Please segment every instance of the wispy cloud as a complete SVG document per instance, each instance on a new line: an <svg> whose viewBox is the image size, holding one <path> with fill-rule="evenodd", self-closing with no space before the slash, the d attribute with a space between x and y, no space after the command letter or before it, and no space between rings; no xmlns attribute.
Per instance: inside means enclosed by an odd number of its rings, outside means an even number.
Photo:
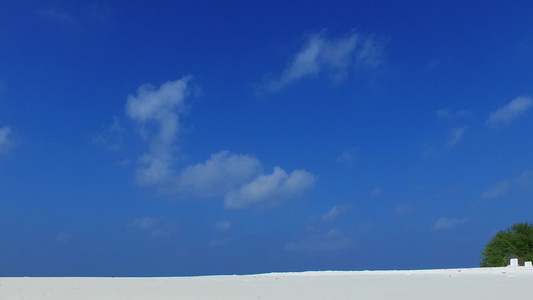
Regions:
<svg viewBox="0 0 533 300"><path fill-rule="evenodd" d="M12 148L14 145L13 134L11 128L7 126L5 126L0 128L0 154L5 154L9 152Z"/></svg>
<svg viewBox="0 0 533 300"><path fill-rule="evenodd" d="M374 37L370 36L366 36L353 32L343 37L336 39L328 39L325 31L321 31L320 33L310 36L305 44L302 48L294 57L283 72L278 76L270 76L265 79L264 84L264 88L268 91L274 92L279 90L304 78L316 76L321 73L325 73L335 82L340 82L351 72L358 67L363 67L374 69L383 63L383 43Z"/></svg>
<svg viewBox="0 0 533 300"><path fill-rule="evenodd" d="M466 218L461 219L459 218L450 218L442 217L437 220L434 225L432 229L435 230L447 230L455 228L460 226L467 222Z"/></svg>
<svg viewBox="0 0 533 300"><path fill-rule="evenodd" d="M455 147L461 140L463 137L465 133L467 128L465 127L461 127L459 128L453 128L449 133L448 142L447 140L446 147L447 149Z"/></svg>
<svg viewBox="0 0 533 300"><path fill-rule="evenodd" d="M401 204L397 204L394 209L393 212L396 217L404 218L414 213L415 207L412 203L399 203Z"/></svg>
<svg viewBox="0 0 533 300"><path fill-rule="evenodd" d="M492 199L500 197L504 195L514 188L527 187L531 186L533 183L533 172L529 170L525 170L518 176L514 178L506 180L501 181L489 188L484 192L480 195L484 199Z"/></svg>
<svg viewBox="0 0 533 300"><path fill-rule="evenodd" d="M217 222L216 222L215 226L215 230L218 231L225 232L223 231L228 231L232 226L231 222L226 220L222 220Z"/></svg>
<svg viewBox="0 0 533 300"><path fill-rule="evenodd" d="M116 151L120 150L123 136L126 130L121 124L119 118L114 117L111 125L103 130L104 131L93 138L93 143L111 151Z"/></svg>
<svg viewBox="0 0 533 300"><path fill-rule="evenodd" d="M373 189L371 193L371 196L374 197L379 197L382 193L382 191L380 187L377 187Z"/></svg>
<svg viewBox="0 0 533 300"><path fill-rule="evenodd" d="M333 221L339 218L341 215L346 213L352 209L352 206L348 205L339 205L332 207L328 212L323 214L321 218L322 218L323 221Z"/></svg>
<svg viewBox="0 0 533 300"><path fill-rule="evenodd" d="M489 117L486 122L487 126L496 127L503 126L509 124L513 120L524 114L527 111L533 106L533 99L530 97L522 96L516 98L504 106L491 113L490 113Z"/></svg>
<svg viewBox="0 0 533 300"><path fill-rule="evenodd" d="M461 127L452 128L448 133L448 137L446 142L444 146L436 147L431 147L427 145L424 145L425 148L422 155L423 158L435 158L440 156L451 149L455 147L463 139L465 134L467 131L467 126Z"/></svg>
<svg viewBox="0 0 533 300"><path fill-rule="evenodd" d="M337 162L349 167L350 166L351 166L357 162L359 158L359 147L355 147L348 150L344 150L337 158Z"/></svg>
<svg viewBox="0 0 533 300"><path fill-rule="evenodd" d="M56 242L61 245L65 245L69 244L72 238L71 234L67 233L69 232L62 232L58 233L56 237Z"/></svg>
<svg viewBox="0 0 533 300"><path fill-rule="evenodd" d="M112 19L112 11L110 7L106 4L104 4L100 5L95 3L89 3L88 6L88 10L90 17L98 22L103 23L109 23Z"/></svg>
<svg viewBox="0 0 533 300"><path fill-rule="evenodd" d="M62 11L56 8L45 8L37 11L38 15L47 20L66 24L79 24L79 22L77 18L71 14L64 11Z"/></svg>
<svg viewBox="0 0 533 300"><path fill-rule="evenodd" d="M161 217L160 218L148 217L142 217L136 219L128 224L128 227L133 228L139 231L147 234L153 238L162 238L170 236L175 230L177 226L176 222L165 221L165 219Z"/></svg>
<svg viewBox="0 0 533 300"><path fill-rule="evenodd" d="M465 110L455 111L455 112L448 109L439 109L436 113L437 117L440 119L450 120L461 119L466 119L473 118L474 116L475 115Z"/></svg>

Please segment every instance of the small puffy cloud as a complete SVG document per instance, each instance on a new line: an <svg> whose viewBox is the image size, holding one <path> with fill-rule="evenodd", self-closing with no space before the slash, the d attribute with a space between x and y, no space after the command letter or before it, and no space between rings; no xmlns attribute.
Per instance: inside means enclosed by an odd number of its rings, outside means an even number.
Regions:
<svg viewBox="0 0 533 300"><path fill-rule="evenodd" d="M371 196L373 197L377 197L381 195L382 193L382 191L380 187L376 187L373 191L372 189Z"/></svg>
<svg viewBox="0 0 533 300"><path fill-rule="evenodd" d="M141 217L143 218L138 218L128 224L128 227L133 228L140 231L140 232L147 233L150 237L155 238L162 238L167 237L175 230L176 224L172 222L166 222L163 218L145 217Z"/></svg>
<svg viewBox="0 0 533 300"><path fill-rule="evenodd" d="M211 241L209 244L210 247L220 247L228 245L231 241L233 239L227 238L216 238L212 240Z"/></svg>
<svg viewBox="0 0 533 300"><path fill-rule="evenodd" d="M341 153L337 159L337 162L347 166L350 166L354 164L358 161L359 157L359 149L356 147L349 150L345 150Z"/></svg>
<svg viewBox="0 0 533 300"><path fill-rule="evenodd" d="M397 205L396 205L394 209L394 215L397 217L404 218L414 213L414 209L415 209L414 205L411 203L402 203Z"/></svg>
<svg viewBox="0 0 533 300"><path fill-rule="evenodd" d="M0 154L4 154L10 151L11 149L14 145L13 136L11 128L7 126L5 126L0 128Z"/></svg>
<svg viewBox="0 0 533 300"><path fill-rule="evenodd" d="M298 196L314 185L315 178L312 174L302 170L295 170L289 174L279 167L275 167L273 173L268 175L261 175L254 180L244 185L239 189L226 194L224 202L227 208L240 209L256 205L271 206L277 205L288 199Z"/></svg>
<svg viewBox="0 0 533 300"><path fill-rule="evenodd" d="M352 70L359 66L364 66L372 69L378 67L383 61L383 43L372 37L367 37L354 32L338 39L328 39L324 30L320 33L310 36L303 47L295 56L284 71L277 77L273 77L267 78L264 83L266 89L272 92L277 91L288 85L307 77L317 76L319 73L324 72L336 82L338 82L345 78Z"/></svg>
<svg viewBox="0 0 533 300"><path fill-rule="evenodd" d="M261 164L257 159L251 156L233 154L227 151L222 151L213 155L205 163L201 163L187 167L181 173L177 181L178 189L183 192L188 192L200 197L208 197L225 194L229 192L243 184L252 180L260 174L262 169Z"/></svg>
<svg viewBox="0 0 533 300"><path fill-rule="evenodd" d="M67 245L70 241L72 237L71 234L70 234L66 232L60 232L56 237L56 242L61 245Z"/></svg>
<svg viewBox="0 0 533 300"><path fill-rule="evenodd" d="M217 222L216 222L215 226L215 230L223 232L224 231L228 231L232 226L231 222L230 222L226 220L222 220Z"/></svg>
<svg viewBox="0 0 533 300"><path fill-rule="evenodd" d="M352 206L348 205L339 205L333 207L326 213L321 216L322 220L327 221L331 221L335 220L340 217L340 215L344 214L352 209Z"/></svg>
<svg viewBox="0 0 533 300"><path fill-rule="evenodd" d="M486 123L488 126L495 127L506 125L518 117L523 114L533 106L533 100L531 97L521 96L523 97L518 97L511 101L511 102L491 113Z"/></svg>
<svg viewBox="0 0 533 300"><path fill-rule="evenodd" d="M178 80L165 82L158 89L149 84L145 84L139 87L136 95L129 95L127 101L125 108L126 115L133 121L137 123L141 135L149 144L149 151L143 155L139 160L142 166L137 169L136 176L137 182L142 185L163 185L175 175L172 166L174 162L174 157L176 149L175 141L179 130L179 113L183 110L185 98L189 95L188 88L188 84L191 79L190 75Z"/></svg>
<svg viewBox="0 0 533 300"><path fill-rule="evenodd" d="M462 219L456 218L448 218L442 217L436 221L433 227L433 230L446 230L455 228L464 224L467 220L466 218Z"/></svg>

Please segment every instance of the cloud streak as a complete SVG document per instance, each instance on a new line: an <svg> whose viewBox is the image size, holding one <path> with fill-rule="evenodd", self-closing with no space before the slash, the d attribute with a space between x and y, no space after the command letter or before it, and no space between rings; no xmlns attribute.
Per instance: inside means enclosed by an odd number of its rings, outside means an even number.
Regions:
<svg viewBox="0 0 533 300"><path fill-rule="evenodd" d="M449 230L460 226L466 223L467 219L452 218L448 218L442 217L436 221L433 227L433 230Z"/></svg>
<svg viewBox="0 0 533 300"><path fill-rule="evenodd" d="M353 32L341 38L335 39L328 39L324 30L319 33L310 36L305 44L279 76L267 77L264 82L264 88L268 91L275 92L306 77L314 77L321 73L325 73L335 82L341 82L347 75L358 67L363 67L374 69L383 63L383 43L372 37L366 36Z"/></svg>
<svg viewBox="0 0 533 300"><path fill-rule="evenodd" d="M322 215L321 219L324 221L333 221L339 218L341 215L346 213L352 209L352 206L348 205L339 205L332 207L328 212Z"/></svg>
<svg viewBox="0 0 533 300"><path fill-rule="evenodd" d="M67 12L61 11L55 8L44 8L46 9L41 9L37 11L38 15L45 19L49 21L57 22L65 24L79 24L79 22L77 18Z"/></svg>
<svg viewBox="0 0 533 300"><path fill-rule="evenodd" d="M524 114L527 111L533 106L533 99L530 97L522 96L516 98L504 106L491 113L490 113L489 117L486 122L487 125L491 127L496 127L503 126L509 124L513 120Z"/></svg>
<svg viewBox="0 0 533 300"><path fill-rule="evenodd" d="M503 196L509 192L509 190L519 187L530 187L533 183L533 172L529 170L524 170L518 177L507 180L500 181L491 187L481 194L482 199L494 199Z"/></svg>
<svg viewBox="0 0 533 300"><path fill-rule="evenodd" d="M465 133L467 128L465 127L461 127L459 128L454 128L450 131L447 143L445 148L447 149L455 147L462 139Z"/></svg>
<svg viewBox="0 0 533 300"><path fill-rule="evenodd" d="M5 127L0 128L0 154L5 154L9 152L12 148L14 145L13 136L11 128L7 126L3 126Z"/></svg>
<svg viewBox="0 0 533 300"><path fill-rule="evenodd" d="M162 238L170 236L175 230L177 226L177 224L173 222L169 222L164 220L164 218L145 217L141 217L136 219L128 224L127 226L135 229L143 233L147 234L152 238Z"/></svg>

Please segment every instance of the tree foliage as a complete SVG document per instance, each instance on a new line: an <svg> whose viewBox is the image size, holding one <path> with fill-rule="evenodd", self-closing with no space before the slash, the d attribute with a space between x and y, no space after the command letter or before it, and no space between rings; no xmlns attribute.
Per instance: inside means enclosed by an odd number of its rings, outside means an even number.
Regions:
<svg viewBox="0 0 533 300"><path fill-rule="evenodd" d="M533 261L533 225L529 223L518 223L503 231L499 231L485 247L482 252L482 261L480 265L482 267L500 267L507 266L510 258L519 258L519 265L523 265L524 261Z"/></svg>

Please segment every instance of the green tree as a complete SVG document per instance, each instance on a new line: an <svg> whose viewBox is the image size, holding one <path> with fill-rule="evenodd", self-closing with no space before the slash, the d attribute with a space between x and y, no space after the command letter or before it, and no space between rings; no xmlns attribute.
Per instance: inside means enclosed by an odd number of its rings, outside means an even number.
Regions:
<svg viewBox="0 0 533 300"><path fill-rule="evenodd" d="M519 258L519 265L523 265L524 261L533 261L533 225L529 223L518 223L503 231L499 231L485 247L482 252L482 261L480 265L482 267L499 267L508 266L510 258Z"/></svg>

